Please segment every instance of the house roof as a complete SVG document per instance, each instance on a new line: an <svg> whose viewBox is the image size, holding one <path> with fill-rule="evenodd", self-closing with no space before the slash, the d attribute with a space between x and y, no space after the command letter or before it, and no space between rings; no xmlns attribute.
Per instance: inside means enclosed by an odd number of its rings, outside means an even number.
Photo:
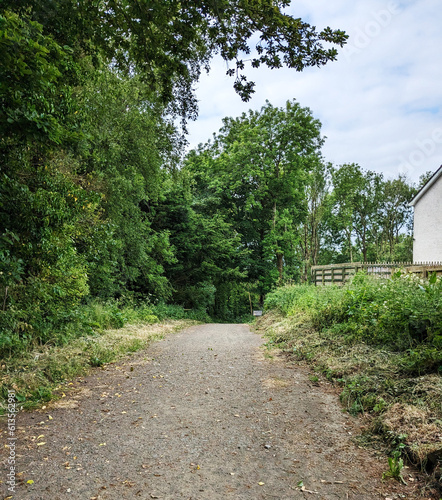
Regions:
<svg viewBox="0 0 442 500"><path fill-rule="evenodd" d="M409 206L415 206L416 204L419 200L431 187L438 179L440 177L442 177L442 164L418 192L412 200L410 201Z"/></svg>

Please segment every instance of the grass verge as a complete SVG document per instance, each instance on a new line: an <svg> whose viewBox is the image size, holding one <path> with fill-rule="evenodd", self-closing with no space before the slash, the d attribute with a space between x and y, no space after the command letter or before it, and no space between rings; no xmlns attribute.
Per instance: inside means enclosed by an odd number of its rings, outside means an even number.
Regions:
<svg viewBox="0 0 442 500"><path fill-rule="evenodd" d="M367 423L367 438L381 438L393 459L400 463L400 457L430 473L441 488L442 434L442 380L440 366L442 352L439 342L441 304L440 281L432 282L433 289L428 292L429 283L409 283L410 279L398 278L398 282L382 283L363 276L351 285L337 289L306 286L285 287L270 295L266 306L274 308L256 322L255 329L268 338L267 346L280 348L293 359L301 360L311 365L318 376L323 376L341 387L341 401L347 411L354 415L363 414ZM418 293L430 299L419 304ZM396 309L388 307L390 299L395 301ZM426 332L422 327L422 320L427 327ZM409 308L413 312L407 317Z"/></svg>
<svg viewBox="0 0 442 500"><path fill-rule="evenodd" d="M163 338L167 334L181 330L198 322L193 320L185 319L178 320L167 320L157 324L143 323L135 324L116 329L108 329L86 336L75 339L65 345L59 346L47 345L29 352L22 353L3 360L1 365L0 398L0 414L5 414L7 407L8 388L14 390L17 402L22 409L30 409L35 408L57 397L57 391L66 383L74 377L85 374L93 367L98 367L114 361L128 354L145 348L152 342Z"/></svg>

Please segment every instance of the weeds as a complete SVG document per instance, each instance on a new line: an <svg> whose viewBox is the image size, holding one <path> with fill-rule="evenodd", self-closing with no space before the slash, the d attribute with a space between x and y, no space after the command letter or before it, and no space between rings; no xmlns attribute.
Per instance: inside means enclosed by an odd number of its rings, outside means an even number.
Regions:
<svg viewBox="0 0 442 500"><path fill-rule="evenodd" d="M413 276L399 274L389 281L377 279L361 274L344 287L289 286L278 289L267 297L265 307L271 311L257 321L256 329L268 336L267 347L276 346L297 359L313 365L316 373L342 386L341 401L351 415L364 414L372 433L382 436L392 455L389 473L398 478L403 464L400 460L407 459L430 472L440 465L442 458L442 340L442 280L433 276L426 281Z"/></svg>
<svg viewBox="0 0 442 500"><path fill-rule="evenodd" d="M404 463L402 459L399 454L396 454L392 457L388 457L389 470L383 473L382 478L383 480L387 478L392 478L396 479L405 485L407 484L404 479L402 475L402 471L404 467Z"/></svg>

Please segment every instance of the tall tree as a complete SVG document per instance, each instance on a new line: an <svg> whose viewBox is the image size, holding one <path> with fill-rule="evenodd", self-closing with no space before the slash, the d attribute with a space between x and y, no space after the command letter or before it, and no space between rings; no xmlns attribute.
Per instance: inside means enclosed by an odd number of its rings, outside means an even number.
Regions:
<svg viewBox="0 0 442 500"><path fill-rule="evenodd" d="M303 221L300 226L301 237L300 242L300 247L302 254L303 268L302 277L303 281L308 281L311 266L318 264L321 247L321 227L324 222L324 217L327 209L327 205L330 195L329 191L330 185L330 171L333 167L329 164L325 164L319 156L312 164L312 169L308 174L305 187L305 216Z"/></svg>
<svg viewBox="0 0 442 500"><path fill-rule="evenodd" d="M101 193L101 223L92 234L93 244L87 239L78 243L90 262L92 293L105 297L117 294L126 289L155 295L162 299L169 293L166 279L163 275L163 265L173 258L167 233L152 230L153 206L163 194L163 184L166 180L168 167L175 162L178 145L175 141L174 126L163 117L163 107L149 99L149 91L144 83L135 77L129 79L118 76L108 70L95 73L90 82L78 91L81 104L83 125L87 137L83 142L83 174Z"/></svg>
<svg viewBox="0 0 442 500"><path fill-rule="evenodd" d="M410 233L412 230L412 208L408 205L417 190L413 186L408 183L405 176L400 175L397 179L388 180L382 183L381 189L380 210L380 218L381 240L379 244L378 253L379 257L389 260L394 260L398 257L395 252L395 247L401 242L401 238L406 232ZM411 254L407 260L413 259Z"/></svg>
<svg viewBox="0 0 442 500"><path fill-rule="evenodd" d="M292 267L297 257L296 247L299 242L297 228L304 214L304 187L308 173L313 168L322 143L319 120L314 119L308 108L303 108L295 101L288 101L285 107L277 108L268 103L259 111L251 111L236 119L224 118L224 125L215 138L214 142L208 144L196 155L189 156L186 166L198 178L202 188L207 190L217 198L217 209L222 211L234 222L234 226L240 235L243 248L248 250L249 255L246 267L249 281L257 283L262 296L276 283L283 280L286 268Z"/></svg>
<svg viewBox="0 0 442 500"><path fill-rule="evenodd" d="M239 307L229 307L229 301L244 280L241 261L244 257L244 252L240 250L240 238L228 217L221 211L213 211L209 198L205 198L194 186L193 180L188 171L176 171L169 179L164 195L153 208L155 215L152 227L158 231L168 231L176 260L165 263L165 272L173 289L172 301L189 308L205 308L213 317L223 318L239 316L244 313L244 303Z"/></svg>
<svg viewBox="0 0 442 500"><path fill-rule="evenodd" d="M354 245L360 251L362 260L366 263L367 259L369 246L373 239L379 223L379 214L380 192L382 177L374 172L362 170L358 164L345 164L334 170L332 174L333 190L333 197L331 213L335 220L330 224L334 229L344 235L343 241L351 263L354 261Z"/></svg>

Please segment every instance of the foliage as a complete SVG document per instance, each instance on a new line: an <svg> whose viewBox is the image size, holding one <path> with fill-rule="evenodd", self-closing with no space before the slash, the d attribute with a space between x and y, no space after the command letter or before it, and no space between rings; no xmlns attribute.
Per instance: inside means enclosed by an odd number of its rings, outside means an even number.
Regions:
<svg viewBox="0 0 442 500"><path fill-rule="evenodd" d="M312 115L309 109L303 108L295 101L288 101L283 108L275 108L269 102L259 111L251 111L236 119L224 118L224 125L212 143L208 143L189 155L185 167L195 179L198 192L203 193L200 205L204 203L207 212L218 213L229 219L240 239L240 247L243 251L242 266L247 272L247 283L253 284L261 298L279 281L290 275L295 270L297 262L295 252L298 240L297 227L304 215L304 188L309 171L318 160L318 154L322 141L320 134L320 124Z"/></svg>
<svg viewBox="0 0 442 500"><path fill-rule="evenodd" d="M441 342L442 308L441 278L432 275L427 281L414 276L397 273L393 279L385 281L360 274L352 282L342 287L299 285L281 287L268 295L265 303L266 315L257 322L256 329L268 337L267 347L276 346L298 360L304 360L313 366L316 373L341 386L341 401L350 414L365 413L371 434L380 434L384 439L388 453L393 453L389 471L400 480L401 461L406 459L431 471L435 466L442 450L440 440L442 416L440 402L442 387L442 346Z"/></svg>
<svg viewBox="0 0 442 500"><path fill-rule="evenodd" d="M235 61L235 68L230 68L226 73L234 78L234 88L246 101L253 91L254 83L247 81L244 71L246 62L242 55L252 56L251 64L254 68L265 65L271 68L286 66L300 71L309 66L319 66L336 59L337 51L331 44L343 47L347 38L344 32L327 27L319 32L307 23L285 14L283 10L291 3L286 0L276 2L251 0L182 3L156 0L141 2L132 0L101 2L62 0L53 0L48 7L46 0L5 0L3 9L7 9L22 16L29 11L33 20L43 25L50 36L72 49L77 57L83 54L97 54L113 65L123 74L138 73L152 90L160 95L163 102L175 104L182 115L188 117L195 113L195 104L191 86L198 78L202 68L208 69L211 57L218 52L227 62ZM252 40L256 40L256 47L252 47Z"/></svg>
<svg viewBox="0 0 442 500"><path fill-rule="evenodd" d="M410 250L406 255L400 256L400 244L405 242L404 235L400 233L406 228L410 233L412 221L412 208L409 203L418 190L409 185L403 175L399 175L397 179L388 180L383 183L381 187L381 193L382 199L378 210L380 213L379 222L382 229L381 234L377 236L380 240L379 245L387 260L400 261L411 261L410 256ZM380 257L375 256L375 259Z"/></svg>
<svg viewBox="0 0 442 500"><path fill-rule="evenodd" d="M2 142L17 138L26 138L40 141L46 137L55 142L60 142L63 131L63 114L66 96L65 91L59 81L63 70L67 69L68 53L49 36L44 34L42 25L25 17L21 17L14 12L0 11L0 134Z"/></svg>
<svg viewBox="0 0 442 500"><path fill-rule="evenodd" d="M150 228L149 201L158 199L164 163L173 157L175 135L169 123L162 118L162 110L144 99L142 83L122 79L104 70L76 92L76 118L82 125L83 132L74 145L70 135L63 135L64 149L49 142L41 143L33 136L13 136L1 142L0 222L5 231L0 238L0 283L2 298L2 310L0 316L0 348L2 352L17 352L37 344L61 344L87 330L84 303L95 296L105 300L121 297L127 291L148 297L155 293L156 300L168 298L170 287L163 273L163 263L174 259L167 232L155 232ZM42 131L40 139L50 138L50 133ZM115 106L115 98L122 102L119 108Z"/></svg>
<svg viewBox="0 0 442 500"><path fill-rule="evenodd" d="M417 191L415 187L408 183L405 177L400 175L397 179L385 180L382 175L368 170L363 170L358 164L346 164L336 168L330 166L330 188L329 195L325 200L320 228L321 246L318 260L327 264L340 262L369 261L395 261L404 262L412 260L412 211L408 204Z"/></svg>
<svg viewBox="0 0 442 500"><path fill-rule="evenodd" d="M176 320L183 319L187 319L204 322L211 322L211 319L208 315L205 309L196 309L192 310L186 309L181 306L172 304L160 303L152 307L152 312L161 320L172 319Z"/></svg>
<svg viewBox="0 0 442 500"><path fill-rule="evenodd" d="M314 326L322 331L338 332L350 342L363 342L387 346L392 349L404 352L410 360L407 370L419 369L423 371L437 370L442 361L442 280L434 275L428 280L423 280L411 274L403 274L399 272L390 280L381 280L359 272L351 283L343 287L288 286L269 294L266 300L266 307L278 309L289 316L302 312L307 312Z"/></svg>
<svg viewBox="0 0 442 500"><path fill-rule="evenodd" d="M158 231L167 231L170 235L170 242L174 250L175 260L165 263L165 273L173 288L173 301L186 308L206 310L211 316L224 317L227 301L225 294L231 295L245 275L240 269L240 263L243 252L239 251L240 240L231 223L223 213L214 213L207 210L206 202L196 191L194 197L190 177L185 170L174 174L173 183L170 183L164 197L154 207L155 215L152 227Z"/></svg>
<svg viewBox="0 0 442 500"><path fill-rule="evenodd" d="M161 186L167 175L163 168L165 163L173 160L176 145L173 127L162 116L162 108L147 99L149 91L139 79L123 79L108 71L101 71L83 90L80 97L85 114L84 122L88 135L87 147L88 152L84 162L89 185L101 192L100 214L96 220L94 229L83 239L78 239L78 245L88 262L92 295L104 298L121 295L121 290L129 289L148 296L154 294L159 299L170 297L170 288L163 274L164 264L174 260L167 231L157 232L152 230L152 205L161 195Z"/></svg>
<svg viewBox="0 0 442 500"><path fill-rule="evenodd" d="M303 265L302 282L309 282L311 266L317 265L323 243L322 241L325 228L327 210L330 204L331 194L331 173L333 169L331 164L325 164L319 156L313 163L311 171L308 174L306 184L304 190L304 219L301 223L299 228L300 238L301 258Z"/></svg>
<svg viewBox="0 0 442 500"><path fill-rule="evenodd" d="M296 303L297 311L304 311L310 307L317 300L317 289L312 286L306 285L287 285L278 288L271 293L267 295L265 302L266 309L271 310L275 309L286 315L290 312L293 314L293 309Z"/></svg>

